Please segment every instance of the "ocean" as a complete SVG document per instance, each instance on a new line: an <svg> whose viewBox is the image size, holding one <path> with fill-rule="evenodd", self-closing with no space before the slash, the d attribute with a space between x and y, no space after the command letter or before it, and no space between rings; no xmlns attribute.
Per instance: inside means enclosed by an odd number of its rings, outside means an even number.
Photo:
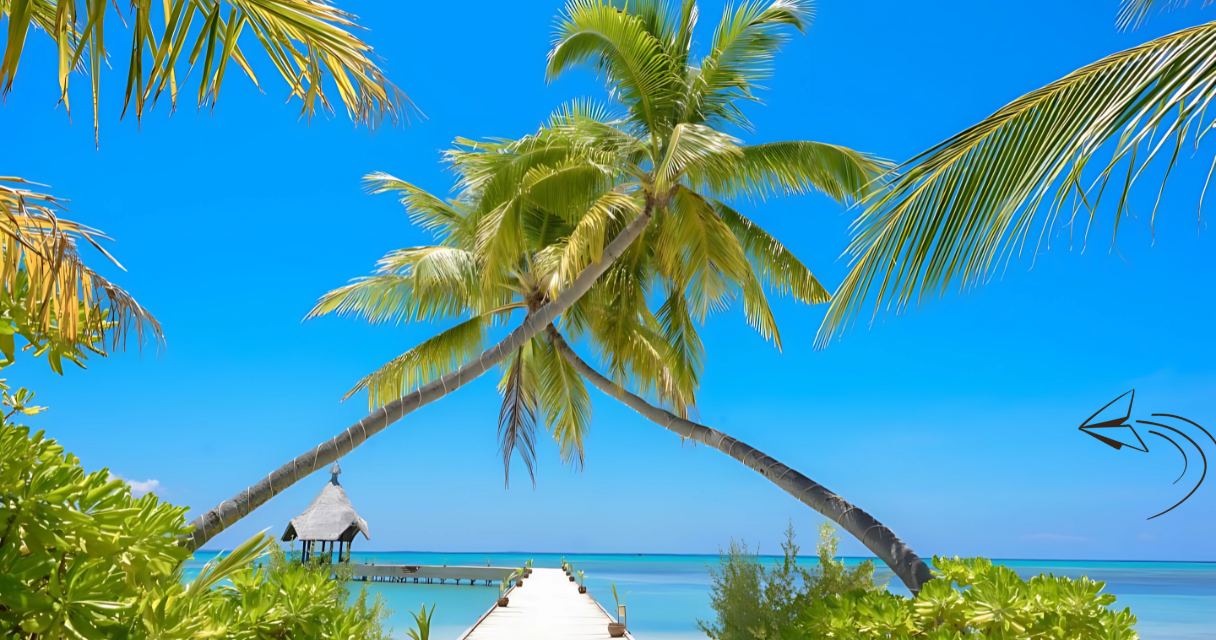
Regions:
<svg viewBox="0 0 1216 640"><path fill-rule="evenodd" d="M1136 628L1144 640L1185 640L1216 639L1216 563L1071 561L1051 560L993 560L1026 577L1046 573L1076 578L1083 576L1106 582L1106 591L1117 596L1116 608L1130 607L1139 620ZM717 555L570 554L564 557L586 575L587 591L610 611L614 608L611 586L614 582L626 605L630 632L639 640L690 640L706 638L697 628L697 620L711 621L708 566L718 564ZM366 583L370 592L382 594L395 612L389 623L394 627L394 637L403 638L412 618L408 612L435 605L432 640L455 640L493 604L497 596L497 586ZM394 552L356 552L353 561L392 564L521 566L530 558L536 567L560 567L562 554ZM876 578L888 582L891 592L909 595L900 582L879 562ZM187 566L187 581L213 554L200 552ZM861 558L845 558L847 564L859 563ZM352 583L352 593L364 585ZM762 558L762 562L773 562L776 558Z"/></svg>

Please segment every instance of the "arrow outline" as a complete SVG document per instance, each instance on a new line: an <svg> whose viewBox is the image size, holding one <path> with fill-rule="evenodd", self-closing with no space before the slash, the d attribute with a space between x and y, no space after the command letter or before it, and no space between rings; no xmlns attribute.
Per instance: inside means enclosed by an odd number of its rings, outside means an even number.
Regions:
<svg viewBox="0 0 1216 640"><path fill-rule="evenodd" d="M1148 453L1149 449L1134 427L1127 422L1131 420L1131 415L1134 403L1135 388L1112 400L1085 420L1078 429L1119 451L1124 445L1130 449ZM1092 425L1088 422L1130 393L1132 397L1129 401L1127 415L1121 419L1108 420ZM1116 427L1126 427L1130 429L1140 444L1140 448L1094 433L1091 429L1103 429Z"/></svg>

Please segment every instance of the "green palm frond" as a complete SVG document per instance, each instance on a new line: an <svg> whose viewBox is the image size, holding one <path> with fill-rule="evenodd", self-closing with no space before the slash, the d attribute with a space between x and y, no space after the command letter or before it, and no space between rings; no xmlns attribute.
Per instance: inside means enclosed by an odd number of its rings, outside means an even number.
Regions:
<svg viewBox="0 0 1216 640"><path fill-rule="evenodd" d="M247 44L257 41L288 86L290 96L302 99L302 114L311 117L319 107L332 111L330 93L334 91L352 119L375 127L385 116L395 121L413 107L408 98L386 78L372 58L372 48L354 35L355 17L321 0L132 0L130 25L132 41L123 113L133 104L137 119L168 88L171 101L176 104L180 67L199 68L198 105L215 104L231 61L260 88L260 84L239 43L244 35ZM111 4L97 0L9 0L0 6L0 14L10 19L0 77L4 94L11 89L30 25L44 29L56 45L61 102L70 109L69 88L72 72L86 69L91 81L95 132L99 127L100 79L106 57L105 26Z"/></svg>
<svg viewBox="0 0 1216 640"><path fill-rule="evenodd" d="M699 194L683 186L678 186L673 195L668 209L669 215L660 220L655 241L655 257L657 270L668 280L685 283L692 289L697 317L703 319L708 313L721 310L727 306L732 292L730 283L741 283L751 268L744 250L731 230L719 217L709 202Z"/></svg>
<svg viewBox="0 0 1216 640"><path fill-rule="evenodd" d="M455 370L478 355L483 349L486 329L492 322L493 314L483 314L462 322L429 339L390 361L362 379L342 397L343 401L362 391L367 391L369 407L373 409L384 405Z"/></svg>
<svg viewBox="0 0 1216 640"><path fill-rule="evenodd" d="M576 469L582 467L585 459L584 444L590 428L592 413L591 401L582 377L566 359L556 352L556 348L546 341L537 341L535 356L538 369L539 385L538 400L545 417L546 426L558 444L563 462L573 465Z"/></svg>
<svg viewBox="0 0 1216 640"><path fill-rule="evenodd" d="M679 179L686 171L695 170L703 173L722 174L730 172L737 164L742 154L738 139L704 125L681 123L674 127L661 162L656 169L655 190L661 194L676 184Z"/></svg>
<svg viewBox="0 0 1216 640"><path fill-rule="evenodd" d="M1121 31L1136 29L1143 25L1151 16L1153 12L1164 12L1184 7L1190 4L1190 0L1121 0L1119 11L1116 21L1116 26ZM1210 2L1204 1L1204 7Z"/></svg>
<svg viewBox="0 0 1216 640"><path fill-rule="evenodd" d="M674 356L675 346L670 344L658 320L649 314L643 321L638 322L622 342L611 346L610 371L618 383L635 389L643 396L654 395L660 405L669 407L672 411L685 418L689 415L689 409L696 406L697 379L693 376L681 375L684 370L671 364L678 361Z"/></svg>
<svg viewBox="0 0 1216 640"><path fill-rule="evenodd" d="M668 359L668 366L677 388L694 389L698 387L700 376L704 366L705 353L703 344L699 336L683 289L677 288L669 292L657 315L666 343L671 346L671 353Z"/></svg>
<svg viewBox="0 0 1216 640"><path fill-rule="evenodd" d="M363 177L368 194L378 194L396 191L400 196L399 201L406 209L412 223L432 233L441 243L448 244L447 239L454 246L460 246L473 232L466 212L459 210L459 203L443 200L418 187L382 172L374 172Z"/></svg>
<svg viewBox="0 0 1216 640"><path fill-rule="evenodd" d="M642 206L634 195L611 191L604 194L586 210L561 247L559 268L562 281L569 284L586 266L601 261L603 248L608 240L627 223L641 214Z"/></svg>
<svg viewBox="0 0 1216 640"><path fill-rule="evenodd" d="M773 288L781 295L789 294L797 300L806 304L817 304L830 301L831 296L826 289L803 263L779 241L750 220L733 209L715 200L713 206L718 215L734 234L749 258L758 269L761 282Z"/></svg>
<svg viewBox="0 0 1216 640"><path fill-rule="evenodd" d="M376 275L356 279L350 284L326 293L307 315L306 319L332 313L361 317L372 323L425 321L458 316L471 307L478 306L479 296L482 290L476 256L471 252L447 246L421 246L391 252L379 261Z"/></svg>
<svg viewBox="0 0 1216 640"><path fill-rule="evenodd" d="M683 120L687 122L728 123L748 128L750 123L734 103L738 100L757 101L753 92L758 82L772 75L771 65L774 55L788 39L782 28L791 26L804 33L815 15L812 3L799 0L779 0L775 2L745 1L733 10L728 2L713 38L710 53L700 60L700 67L689 74L687 97L684 102Z"/></svg>
<svg viewBox="0 0 1216 640"><path fill-rule="evenodd" d="M538 410L538 387L537 364L535 360L536 342L534 338L504 362L504 376L499 385L499 390L503 397L499 418L498 436L504 467L504 485L509 487L509 469L512 457L517 451L535 487L535 439L536 417Z"/></svg>
<svg viewBox="0 0 1216 640"><path fill-rule="evenodd" d="M1179 152L1189 138L1197 142L1212 125L1204 120L1205 109L1216 94L1216 22L1177 32L1105 58L1047 86L1020 97L985 120L939 144L906 163L887 190L875 194L855 224L856 235L849 249L855 257L850 272L836 293L817 340L821 347L840 331L871 294L876 298L875 314L885 300L899 310L935 291L943 294L956 279L961 290L982 282L997 263L1025 247L1035 219L1041 220L1037 243L1049 237L1064 205L1072 200L1070 227L1080 213L1092 221L1108 185L1117 196L1114 231L1127 205L1129 191L1146 166L1158 159L1165 173L1158 189L1157 204ZM1113 154L1092 180L1082 175L1098 151L1109 146Z"/></svg>
<svg viewBox="0 0 1216 640"><path fill-rule="evenodd" d="M547 127L539 133L534 144L543 144L545 148L560 147L583 153L587 157L607 166L616 165L635 177L641 175L642 171L633 160L646 152L646 141L625 130L629 128L629 120L615 117L607 107L595 101L585 99L565 103L550 116Z"/></svg>
<svg viewBox="0 0 1216 640"><path fill-rule="evenodd" d="M786 141L741 147L741 153L731 154L730 163L707 163L692 167L688 173L689 181L695 187L723 197L745 195L762 200L772 195L804 194L811 192L822 193L843 204L848 204L865 196L878 187L880 178L892 170L891 163L873 156L836 145L807 141Z"/></svg>
<svg viewBox="0 0 1216 640"><path fill-rule="evenodd" d="M591 61L606 71L614 92L648 131L655 131L674 104L675 96L671 89L679 84L679 76L674 62L667 54L662 42L648 31L644 22L636 16L618 9L602 0L571 0L559 21L552 49L548 55L547 77L552 81L570 67Z"/></svg>
<svg viewBox="0 0 1216 640"><path fill-rule="evenodd" d="M780 334L775 317L770 307L762 285L754 273L749 270L743 281L741 295L743 301L745 316L749 325L759 333L766 340L771 340L779 351L783 349Z"/></svg>

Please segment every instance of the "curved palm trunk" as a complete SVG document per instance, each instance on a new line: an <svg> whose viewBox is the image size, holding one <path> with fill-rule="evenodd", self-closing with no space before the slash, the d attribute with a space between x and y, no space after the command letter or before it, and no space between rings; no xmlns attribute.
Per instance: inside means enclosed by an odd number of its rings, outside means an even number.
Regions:
<svg viewBox="0 0 1216 640"><path fill-rule="evenodd" d="M279 493L315 471L326 467L405 415L446 395L478 377L499 363L550 324L588 291L597 279L643 232L651 220L651 207L648 203L642 214L628 224L604 250L600 262L590 265L579 274L570 286L549 303L530 316L506 338L481 354L479 358L406 396L397 399L378 409L340 434L297 457L252 486L200 516L192 523L194 530L182 543L193 551Z"/></svg>
<svg viewBox="0 0 1216 640"><path fill-rule="evenodd" d="M587 379L602 391L620 401L650 420L679 435L716 448L751 468L805 504L834 521L859 540L889 566L913 593L919 592L921 585L932 578L930 567L891 531L872 516L804 475L754 448L719 431L682 418L653 405L602 375L584 361L570 348L556 328L551 325L546 329L548 336L562 355Z"/></svg>

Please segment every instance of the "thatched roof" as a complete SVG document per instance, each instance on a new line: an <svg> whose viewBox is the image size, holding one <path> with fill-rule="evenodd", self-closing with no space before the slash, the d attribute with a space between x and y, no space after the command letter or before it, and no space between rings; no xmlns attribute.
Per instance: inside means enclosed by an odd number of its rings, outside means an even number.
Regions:
<svg viewBox="0 0 1216 640"><path fill-rule="evenodd" d="M334 541L351 542L357 533L362 533L366 539L370 539L367 523L355 511L345 491L338 481L338 475L342 472L336 462L331 469L332 478L325 486L303 513L291 520L282 538L283 542L297 539L309 541Z"/></svg>

